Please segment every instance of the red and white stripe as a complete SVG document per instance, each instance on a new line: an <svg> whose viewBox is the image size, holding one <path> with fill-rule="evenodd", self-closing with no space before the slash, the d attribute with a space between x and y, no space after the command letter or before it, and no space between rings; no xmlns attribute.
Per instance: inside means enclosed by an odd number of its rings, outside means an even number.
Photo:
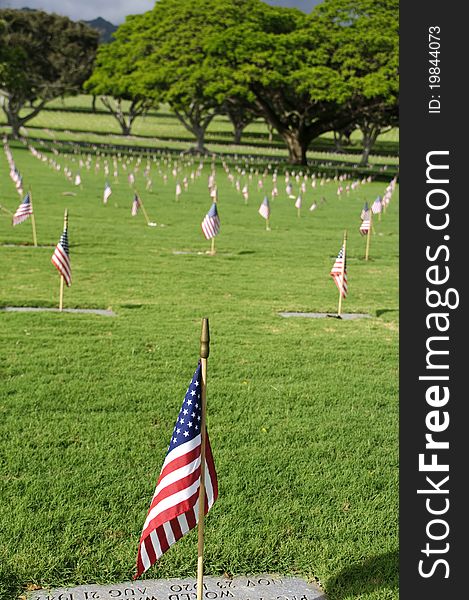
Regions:
<svg viewBox="0 0 469 600"><path fill-rule="evenodd" d="M197 525L198 520L201 464L201 434L191 440L175 448L169 452L164 462L157 484L156 488L141 535L137 559L137 578L142 574L153 564L177 541ZM205 473L205 515L218 497L218 486L214 463L208 436L206 434Z"/></svg>
<svg viewBox="0 0 469 600"><path fill-rule="evenodd" d="M218 215L213 217L206 216L202 222L201 225L202 230L205 237L208 240L214 237L218 234L220 227L220 221Z"/></svg>
<svg viewBox="0 0 469 600"><path fill-rule="evenodd" d="M346 298L348 289L347 282L347 273L346 269L344 253L344 248L342 247L339 253L331 270L330 274L333 278L336 285L342 297Z"/></svg>
<svg viewBox="0 0 469 600"><path fill-rule="evenodd" d="M21 203L13 216L13 221L12 219L13 226L15 226L26 220L32 213L33 215L32 207L30 203L25 204Z"/></svg>
<svg viewBox="0 0 469 600"><path fill-rule="evenodd" d="M367 235L369 232L371 227L371 223L369 218L365 218L362 222L359 229L361 235Z"/></svg>
<svg viewBox="0 0 469 600"><path fill-rule="evenodd" d="M69 255L65 251L60 241L56 247L52 256L52 262L59 272L64 278L66 285L69 286L71 285L71 267Z"/></svg>

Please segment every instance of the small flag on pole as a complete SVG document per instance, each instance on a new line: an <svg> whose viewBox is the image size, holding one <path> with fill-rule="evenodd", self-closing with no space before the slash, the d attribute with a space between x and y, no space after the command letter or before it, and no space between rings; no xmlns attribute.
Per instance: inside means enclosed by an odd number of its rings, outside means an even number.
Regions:
<svg viewBox="0 0 469 600"><path fill-rule="evenodd" d="M265 219L268 220L270 216L270 206L269 201L267 196L265 196L262 202L258 211L261 216Z"/></svg>
<svg viewBox="0 0 469 600"><path fill-rule="evenodd" d="M373 203L371 209L373 213L374 214L378 214L382 212L382 198L379 196L378 196Z"/></svg>
<svg viewBox="0 0 469 600"><path fill-rule="evenodd" d="M108 182L106 182L105 185L103 196L103 203L106 204L108 200L112 193L111 187L110 186Z"/></svg>
<svg viewBox="0 0 469 600"><path fill-rule="evenodd" d="M136 216L141 205L140 199L137 193L135 193L131 209L131 214L132 216Z"/></svg>
<svg viewBox="0 0 469 600"><path fill-rule="evenodd" d="M63 232L52 256L52 262L64 279L67 286L71 286L71 267L69 254L68 231L68 225L65 223Z"/></svg>
<svg viewBox="0 0 469 600"><path fill-rule="evenodd" d="M366 235L369 233L371 226L371 212L369 208L367 203L365 203L365 205L361 212L360 216L362 220L362 222L359 229L361 235Z"/></svg>
<svg viewBox="0 0 469 600"><path fill-rule="evenodd" d="M213 202L210 209L204 218L201 224L202 230L206 239L208 240L215 237L219 233L220 227L220 221L217 209L216 202Z"/></svg>
<svg viewBox="0 0 469 600"><path fill-rule="evenodd" d="M302 203L302 198L300 194L296 199L295 206L297 209L301 209Z"/></svg>
<svg viewBox="0 0 469 600"><path fill-rule="evenodd" d="M332 276L341 296L344 298L347 296L347 273L346 264L345 249L343 244L331 270L330 275Z"/></svg>
<svg viewBox="0 0 469 600"><path fill-rule="evenodd" d="M360 214L361 221L362 220L364 220L366 216L367 218L369 215L369 207L367 202L365 202L365 203Z"/></svg>
<svg viewBox="0 0 469 600"><path fill-rule="evenodd" d="M197 525L199 518L199 496L201 485L201 458L202 446L201 423L203 417L201 391L202 385L201 364L199 363L188 389L175 425L167 453L141 535L137 558L137 573L135 578L139 577L152 565L177 541ZM204 484L205 493L204 512L206 515L218 496L218 486L216 473L208 436L205 431L205 480Z"/></svg>
<svg viewBox="0 0 469 600"><path fill-rule="evenodd" d="M17 225L25 220L31 215L33 214L31 199L29 193L27 193L23 200L18 207L13 217L13 226Z"/></svg>

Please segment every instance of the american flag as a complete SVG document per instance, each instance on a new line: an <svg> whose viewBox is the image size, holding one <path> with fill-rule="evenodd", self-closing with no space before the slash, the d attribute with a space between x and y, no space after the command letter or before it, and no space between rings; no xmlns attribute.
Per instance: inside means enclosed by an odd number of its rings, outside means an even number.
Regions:
<svg viewBox="0 0 469 600"><path fill-rule="evenodd" d="M111 187L110 186L108 182L106 182L105 185L103 196L103 201L105 205L112 193Z"/></svg>
<svg viewBox="0 0 469 600"><path fill-rule="evenodd" d="M199 363L188 388L176 422L169 446L143 528L140 540L137 558L137 578L155 563L169 547L195 527L198 521L200 480L201 476L201 428L202 412L201 389L201 367ZM205 434L205 515L218 497L218 483L208 435Z"/></svg>
<svg viewBox="0 0 469 600"><path fill-rule="evenodd" d="M201 224L202 230L206 239L210 239L214 237L219 233L220 227L220 221L217 209L216 203L213 202L212 206L204 218Z"/></svg>
<svg viewBox="0 0 469 600"><path fill-rule="evenodd" d="M139 194L135 194L134 197L131 210L131 214L132 216L136 216L141 205L139 196L137 195Z"/></svg>
<svg viewBox="0 0 469 600"><path fill-rule="evenodd" d="M379 196L378 196L373 203L371 207L372 213L374 214L378 214L382 212L382 198Z"/></svg>
<svg viewBox="0 0 469 600"><path fill-rule="evenodd" d="M345 298L347 295L347 275L346 260L344 246L342 245L334 264L331 270L330 274L333 278L336 285L342 297Z"/></svg>
<svg viewBox="0 0 469 600"><path fill-rule="evenodd" d="M52 262L64 279L67 286L71 286L71 267L69 254L68 231L67 226L65 226L62 234L52 256Z"/></svg>
<svg viewBox="0 0 469 600"><path fill-rule="evenodd" d="M262 202L258 211L261 216L265 219L269 219L270 215L270 206L269 201L267 196L265 196Z"/></svg>
<svg viewBox="0 0 469 600"><path fill-rule="evenodd" d="M368 206L368 203L365 203L364 207L361 212L360 217L362 220L362 222L359 229L361 235L366 235L369 233L371 226L371 212Z"/></svg>
<svg viewBox="0 0 469 600"><path fill-rule="evenodd" d="M369 218L369 207L367 202L365 202L365 203L360 214L361 221L362 220L366 219L364 218Z"/></svg>
<svg viewBox="0 0 469 600"><path fill-rule="evenodd" d="M31 198L29 193L27 193L22 202L21 202L13 216L13 226L17 225L27 219L33 212L32 207Z"/></svg>

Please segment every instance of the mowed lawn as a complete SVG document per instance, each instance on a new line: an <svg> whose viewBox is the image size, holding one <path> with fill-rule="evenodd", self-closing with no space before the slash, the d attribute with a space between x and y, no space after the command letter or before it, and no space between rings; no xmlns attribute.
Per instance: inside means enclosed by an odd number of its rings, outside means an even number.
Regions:
<svg viewBox="0 0 469 600"><path fill-rule="evenodd" d="M292 573L320 583L331 600L389 600L398 598L397 533L398 492L398 188L371 238L370 261L364 262L365 240L358 233L362 204L383 193L387 182L371 182L338 199L336 181L306 192L300 217L286 193L283 174L279 173L279 197L272 201L271 232L257 211L263 196L254 171L247 206L217 164L221 228L214 257L204 253L211 245L202 236L200 224L211 203L207 188L210 162L176 203L172 160L152 164L153 192L146 192L142 174L145 158L135 179L149 217L159 225L148 227L142 214L130 217L133 193L121 168L118 183L109 177L113 192L106 207L101 201L106 177L101 170L81 168L82 187L76 187L13 142L12 152L26 184L32 188L40 248L19 245L32 240L30 220L12 228L10 215L0 210L0 306L57 306L60 277L49 259L62 231L64 209L68 207L73 285L65 291L65 307L112 308L118 317L79 314L0 312L2 390L0 404L0 598L14 598L25 588L125 581L133 576L138 540L179 408L198 359L201 317L210 318L211 350L208 366L208 426L219 479L220 497L206 519L206 574ZM341 245L344 229L348 229L348 294L343 311L371 313L372 319L353 320L281 318L279 311L337 311L338 292L329 273ZM196 534L194 530L170 549L146 577L196 576ZM0 157L0 204L14 213L19 202L2 149ZM179 179L196 168L186 158ZM313 213L308 210L314 199L326 198ZM77 162L54 157L78 172ZM169 174L165 186L158 168ZM270 175L265 186L270 195Z"/></svg>
<svg viewBox="0 0 469 600"><path fill-rule="evenodd" d="M108 143L120 144L128 146L149 146L183 151L195 144L194 137L181 123L167 105L162 105L143 116L137 117L133 124L131 136L123 136L118 122L97 98L96 112L92 112L92 97L87 94L50 101L44 110L26 124L26 130L30 136L48 139L101 142L104 138ZM276 132L270 141L268 129L263 119L257 119L246 127L240 145L233 144L233 126L227 116L217 115L207 128L206 143L209 152L241 154L265 155L286 160L288 154L285 144ZM314 140L308 154L310 160L329 161L359 164L362 150L360 131L356 130L351 137L351 145L345 147L347 153L330 153L334 150L333 133L327 133ZM378 168L387 164L394 172L398 162L398 130L394 129L379 136L374 148L375 154L370 157L370 164ZM4 113L0 110L0 128L7 123ZM122 107L127 108L130 103L124 102Z"/></svg>

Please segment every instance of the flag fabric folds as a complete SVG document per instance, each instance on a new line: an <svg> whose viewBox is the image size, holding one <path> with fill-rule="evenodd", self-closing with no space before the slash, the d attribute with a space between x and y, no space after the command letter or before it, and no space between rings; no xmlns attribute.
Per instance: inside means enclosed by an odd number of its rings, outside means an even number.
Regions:
<svg viewBox="0 0 469 600"><path fill-rule="evenodd" d="M379 196L378 196L373 203L371 207L372 213L374 214L378 214L382 212L382 198Z"/></svg>
<svg viewBox="0 0 469 600"><path fill-rule="evenodd" d="M52 262L59 272L64 278L65 283L69 287L71 284L71 267L69 254L68 231L66 226L63 232L52 256Z"/></svg>
<svg viewBox="0 0 469 600"><path fill-rule="evenodd" d="M14 226L22 222L28 218L33 213L31 199L29 192L28 192L18 207L16 211L13 216L13 224Z"/></svg>
<svg viewBox="0 0 469 600"><path fill-rule="evenodd" d="M270 206L269 201L267 196L265 196L262 202L258 211L261 216L265 219L269 219L270 215Z"/></svg>
<svg viewBox="0 0 469 600"><path fill-rule="evenodd" d="M359 231L361 235L366 235L369 233L371 226L371 212L368 206L368 203L365 203L360 215L362 222L360 226Z"/></svg>
<svg viewBox="0 0 469 600"><path fill-rule="evenodd" d="M360 219L363 220L366 218L369 218L369 207L367 202L365 202L365 203L360 214Z"/></svg>
<svg viewBox="0 0 469 600"><path fill-rule="evenodd" d="M169 446L143 528L140 540L137 558L137 578L155 563L169 547L195 527L198 521L200 481L201 475L201 428L202 412L201 389L201 364L199 363L187 391L172 434ZM213 458L207 433L205 439L205 515L218 497L218 485Z"/></svg>
<svg viewBox="0 0 469 600"><path fill-rule="evenodd" d="M105 185L103 196L103 203L106 204L108 200L112 193L111 187L110 186L108 182L106 182Z"/></svg>
<svg viewBox="0 0 469 600"><path fill-rule="evenodd" d="M201 224L202 230L206 239L210 239L214 237L219 233L220 227L220 221L217 209L216 202L213 202L210 209L204 218Z"/></svg>
<svg viewBox="0 0 469 600"><path fill-rule="evenodd" d="M137 193L136 195L135 193L133 203L132 202L131 214L132 216L136 216L141 205L140 199Z"/></svg>
<svg viewBox="0 0 469 600"><path fill-rule="evenodd" d="M334 264L331 270L330 274L333 278L336 285L342 297L346 298L348 289L347 282L347 276L346 259L345 255L344 246L342 245Z"/></svg>

